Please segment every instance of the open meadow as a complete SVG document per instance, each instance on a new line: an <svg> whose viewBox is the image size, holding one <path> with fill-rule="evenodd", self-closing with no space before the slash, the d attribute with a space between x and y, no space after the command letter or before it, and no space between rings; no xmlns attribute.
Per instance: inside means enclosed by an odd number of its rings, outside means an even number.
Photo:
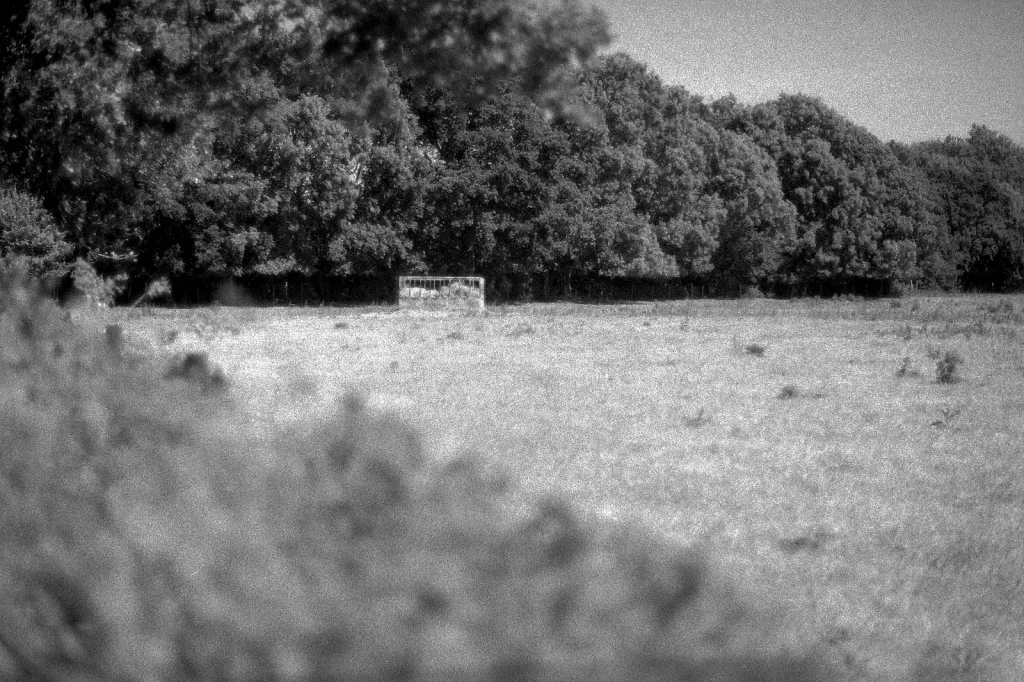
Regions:
<svg viewBox="0 0 1024 682"><path fill-rule="evenodd" d="M372 406L397 412L423 433L429 450L442 455L471 451L512 474L532 493L554 492L567 498L595 523L616 522L640 525L681 544L697 545L750 596L777 605L800 635L821 642L854 679L1021 679L1024 661L1024 296L961 296L862 301L701 300L617 305L542 304L491 308L477 316L405 313L392 307L299 308L116 309L105 314L122 325L131 342L162 354L201 350L228 376L233 392L249 411L254 432L296 428L334 410L337 399L352 390L365 394Z"/></svg>

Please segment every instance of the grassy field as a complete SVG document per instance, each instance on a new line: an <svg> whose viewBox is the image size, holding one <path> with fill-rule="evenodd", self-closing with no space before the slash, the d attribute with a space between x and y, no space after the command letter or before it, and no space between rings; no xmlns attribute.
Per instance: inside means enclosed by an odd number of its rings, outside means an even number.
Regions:
<svg viewBox="0 0 1024 682"><path fill-rule="evenodd" d="M801 635L821 641L857 680L905 678L916 664L916 679L1019 679L1024 670L1024 451L1024 297L926 297L878 301L697 301L603 306L563 304L492 307L481 317L411 314L388 308L239 308L110 310L135 343L167 353L202 350L225 371L253 419L252 429L300 427L333 410L336 398L353 389L369 396L373 405L398 412L425 434L430 449L441 454L472 450L515 475L531 491L563 494L593 519L639 524L682 543L698 545L751 596L775 602ZM948 357L951 366L939 382L936 364Z"/></svg>

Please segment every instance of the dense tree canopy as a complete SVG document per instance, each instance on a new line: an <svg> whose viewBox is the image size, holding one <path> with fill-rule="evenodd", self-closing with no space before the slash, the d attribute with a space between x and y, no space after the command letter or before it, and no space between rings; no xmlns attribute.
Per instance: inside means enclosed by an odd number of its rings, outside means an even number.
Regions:
<svg viewBox="0 0 1024 682"><path fill-rule="evenodd" d="M955 260L961 284L967 287L988 290L1020 289L1024 284L1024 150L1007 138L982 126L974 126L967 139L952 138L909 146L897 146L896 151L910 167L920 172L926 179L933 209L944 222L953 245L951 258Z"/></svg>
<svg viewBox="0 0 1024 682"><path fill-rule="evenodd" d="M149 0L19 0L5 8L0 36L0 181L4 186L0 257L30 259L39 273L58 274L82 257L103 272L134 277L366 279L385 282L400 273L481 274L498 297L554 296L577 291L583 282L647 281L671 291L696 284L719 293L884 292L911 285L1013 290L1024 286L1024 149L998 133L976 126L967 138L888 146L814 97L788 94L755 106L728 97L708 103L679 86L666 86L648 67L623 54L597 55L609 36L604 16L573 0L533 4L502 0L284 0Z"/></svg>

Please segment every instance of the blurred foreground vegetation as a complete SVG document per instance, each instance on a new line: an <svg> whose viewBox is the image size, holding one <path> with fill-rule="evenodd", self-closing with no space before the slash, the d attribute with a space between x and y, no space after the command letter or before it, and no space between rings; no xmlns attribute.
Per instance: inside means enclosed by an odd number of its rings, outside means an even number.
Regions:
<svg viewBox="0 0 1024 682"><path fill-rule="evenodd" d="M100 329L86 311L78 323L16 275L0 284L0 554L0 678L47 680L500 680L829 680L823 661L756 608L746 605L726 579L712 574L699 552L668 546L635 529L592 526L559 498L533 499L524 506L513 481L471 457L440 459L424 451L416 434L398 420L365 410L357 397L346 398L336 417L297 434L255 435L234 403L227 380L200 355L163 359L133 351L116 325Z"/></svg>

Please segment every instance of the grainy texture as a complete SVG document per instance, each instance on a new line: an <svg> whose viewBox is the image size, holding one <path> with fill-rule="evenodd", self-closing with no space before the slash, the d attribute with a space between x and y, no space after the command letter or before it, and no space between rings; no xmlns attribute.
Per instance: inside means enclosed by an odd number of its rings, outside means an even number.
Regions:
<svg viewBox="0 0 1024 682"><path fill-rule="evenodd" d="M1024 574L1024 554L1019 547L1024 496L1020 443L1024 441L1024 297L922 297L879 301L702 301L614 306L541 305L493 308L486 317L410 315L387 309L223 309L219 311L159 311L125 321L136 339L153 344L170 329L183 331L167 349L204 348L236 384L239 394L257 418L297 424L350 388L366 393L374 405L396 410L421 431L433 452L476 451L513 474L531 491L554 491L582 509L588 518L636 523L674 541L697 543L749 593L762 594L797 616L799 635L819 641L857 679L894 679L914 673L962 679L1016 679L1024 668L1024 600L1017 576ZM934 371L900 372L907 364L928 369L948 351L961 355L960 383L938 384ZM751 343L770 349L760 358L744 351ZM776 397L786 385L797 389L791 401Z"/></svg>
<svg viewBox="0 0 1024 682"><path fill-rule="evenodd" d="M0 679L82 680L511 680L823 680L836 678L814 641L746 594L699 549L687 549L645 529L585 517L566 492L520 487L497 467L470 455L446 455L401 418L374 408L355 393L316 412L317 382L309 377L281 395L259 393L256 384L278 386L278 372L248 373L263 357L246 343L273 329L304 330L299 320L283 327L266 318L222 326L222 311L192 313L193 327L175 336L144 313L88 309L69 314L11 280L0 281L0 444ZM472 337L469 331L441 341L462 344ZM233 362L226 352L228 338L239 344ZM325 318L328 333L348 332ZM153 350L160 345L182 345L167 354ZM377 371L400 373L390 360ZM281 359L270 344L267 357Z"/></svg>

